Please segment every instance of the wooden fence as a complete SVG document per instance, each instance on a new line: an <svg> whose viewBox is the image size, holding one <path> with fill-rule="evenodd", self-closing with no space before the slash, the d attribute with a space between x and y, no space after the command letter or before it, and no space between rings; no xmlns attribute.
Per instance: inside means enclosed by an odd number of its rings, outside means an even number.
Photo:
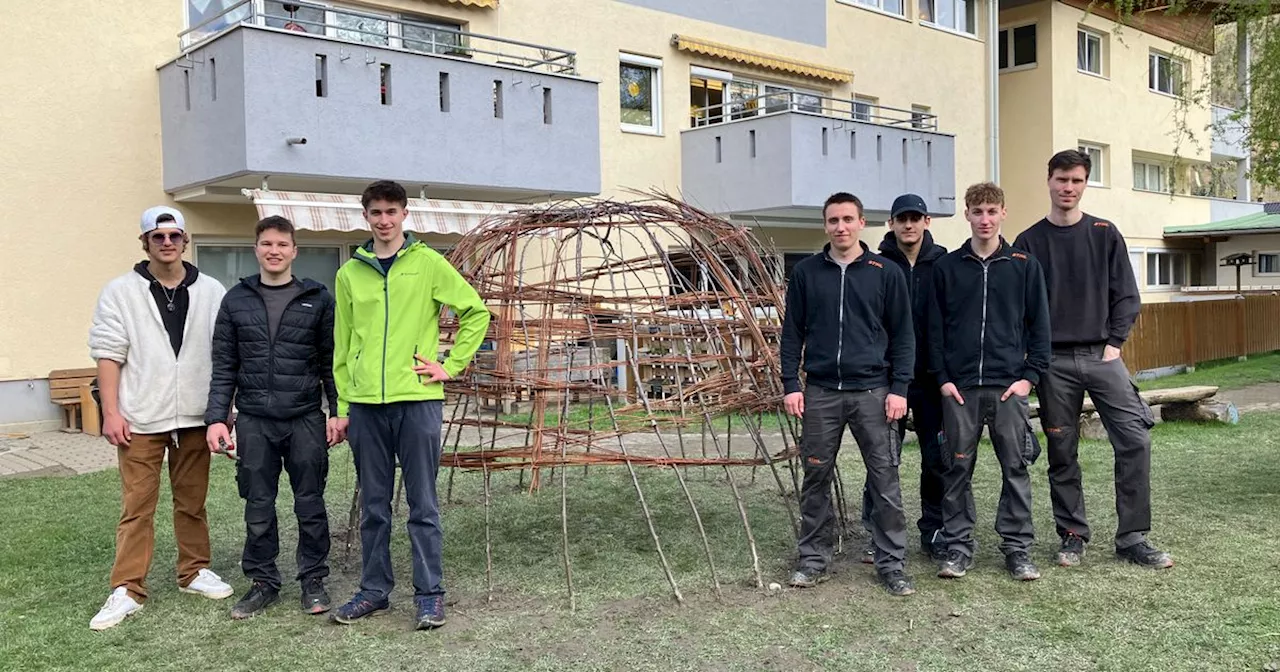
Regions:
<svg viewBox="0 0 1280 672"><path fill-rule="evenodd" d="M1248 296L1236 299L1145 304L1123 351L1123 357L1131 372L1177 365L1194 365L1202 362L1280 350L1280 296Z"/></svg>

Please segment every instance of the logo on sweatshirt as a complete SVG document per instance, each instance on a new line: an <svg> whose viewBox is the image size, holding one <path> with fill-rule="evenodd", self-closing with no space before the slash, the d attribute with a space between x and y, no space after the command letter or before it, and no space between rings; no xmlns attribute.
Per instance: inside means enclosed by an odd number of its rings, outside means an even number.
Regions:
<svg viewBox="0 0 1280 672"><path fill-rule="evenodd" d="M1020 259L1024 260L1028 258L1026 254L1020 253L1015 252L1010 255L1014 258Z"/></svg>
<svg viewBox="0 0 1280 672"><path fill-rule="evenodd" d="M301 306L307 308L311 308L314 306L310 303L306 303L305 302L301 303Z"/></svg>
<svg viewBox="0 0 1280 672"><path fill-rule="evenodd" d="M1096 221L1095 223L1094 221L1094 226L1099 227L1109 227L1111 223L1104 221Z"/></svg>
<svg viewBox="0 0 1280 672"><path fill-rule="evenodd" d="M867 264L874 266L878 268L883 268L883 265L881 263L874 260L868 260Z"/></svg>

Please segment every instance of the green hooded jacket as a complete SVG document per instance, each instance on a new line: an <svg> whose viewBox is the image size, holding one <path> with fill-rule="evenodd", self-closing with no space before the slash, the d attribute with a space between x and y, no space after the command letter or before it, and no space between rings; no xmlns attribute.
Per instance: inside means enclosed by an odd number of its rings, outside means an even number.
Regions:
<svg viewBox="0 0 1280 672"><path fill-rule="evenodd" d="M372 239L361 246L338 271L335 290L334 377L339 396L338 416L347 417L350 403L379 404L444 399L443 382L425 384L413 370L417 353L432 361L439 358L439 317L442 306L449 306L460 317L454 345L442 365L452 378L465 369L484 339L491 316L478 294L443 256L406 232L406 240L387 273L374 253Z"/></svg>

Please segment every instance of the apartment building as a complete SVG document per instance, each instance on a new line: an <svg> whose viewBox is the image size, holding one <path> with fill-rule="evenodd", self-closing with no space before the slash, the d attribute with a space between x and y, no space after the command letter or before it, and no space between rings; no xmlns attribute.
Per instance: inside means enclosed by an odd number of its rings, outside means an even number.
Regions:
<svg viewBox="0 0 1280 672"><path fill-rule="evenodd" d="M987 45L988 5L977 0L560 0L392 0L283 2L275 0L149 0L127 3L76 3L60 0L43 4L42 13L58 16L58 50L28 5L0 5L0 23L20 27L0 49L6 148L0 192L0 239L13 254L0 271L0 425L58 423L45 378L51 370L91 365L85 343L92 310L101 286L143 257L136 239L138 213L154 203L174 204L186 213L194 262L227 285L255 270L251 226L263 213L286 212L300 225L298 272L328 283L354 245L365 240L356 195L372 178L397 178L415 195L409 227L442 251L489 214L527 203L599 195L629 197L632 189L665 191L754 227L789 262L821 247L820 203L833 190L852 190L867 202L870 244L880 237L891 199L907 189L927 197L939 239L953 246L968 234L955 212L957 191L988 176L992 162Z"/></svg>
<svg viewBox="0 0 1280 672"><path fill-rule="evenodd" d="M1083 206L1086 211L1114 220L1127 238L1131 260L1145 303L1180 299L1195 291L1192 287L1218 284L1220 251L1200 237L1169 234L1186 228L1262 212L1262 204L1250 202L1248 180L1244 179L1248 158L1238 130L1223 124L1231 110L1203 103L1209 89L1215 30L1210 4L1190 6L1172 17L1161 10L1136 13L1124 26L1108 7L1083 0L1005 0L1000 3L998 43L999 56L1000 166L1003 184L1009 195L1010 231L1023 230L1046 213L1045 162L1054 151L1075 146L1090 155L1094 165Z"/></svg>

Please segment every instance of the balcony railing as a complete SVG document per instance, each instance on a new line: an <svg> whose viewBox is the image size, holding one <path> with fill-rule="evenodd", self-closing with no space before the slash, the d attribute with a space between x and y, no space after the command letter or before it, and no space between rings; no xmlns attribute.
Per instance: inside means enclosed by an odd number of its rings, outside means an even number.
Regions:
<svg viewBox="0 0 1280 672"><path fill-rule="evenodd" d="M928 131L938 131L938 119L936 115L920 110L907 110L850 99L837 98L797 91L777 91L749 98L735 99L727 102L696 108L692 111L693 127L701 127L732 121L788 112L804 112L834 118L888 126L902 127Z"/></svg>
<svg viewBox="0 0 1280 672"><path fill-rule="evenodd" d="M358 10L317 5L303 2L269 3L264 0L242 0L179 34L180 51L186 52L235 27L246 24L306 33L358 44L469 59L566 75L577 75L575 51L463 31L455 27L435 24L406 16L363 12ZM289 5L292 11L269 8Z"/></svg>

